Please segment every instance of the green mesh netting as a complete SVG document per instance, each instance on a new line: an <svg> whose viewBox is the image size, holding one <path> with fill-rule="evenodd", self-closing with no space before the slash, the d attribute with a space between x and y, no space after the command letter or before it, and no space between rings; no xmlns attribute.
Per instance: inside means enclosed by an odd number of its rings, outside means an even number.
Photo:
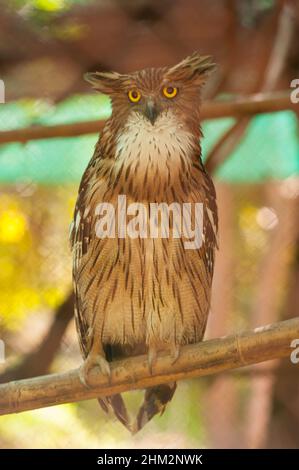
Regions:
<svg viewBox="0 0 299 470"><path fill-rule="evenodd" d="M299 173L299 142L296 116L290 111L284 111L270 114L259 115L253 118L241 143L217 172L217 177L222 180L234 182L257 182L272 178L281 179ZM97 138L96 134L72 138L65 138L30 141L24 145L17 143L0 146L0 182L9 183L28 181L45 184L56 184L72 182L78 182L92 154ZM103 95L85 95L75 96L55 106L41 101L25 101L0 105L0 130L6 130L19 128L37 124L50 125L95 119L106 119L110 113L110 107L109 100ZM225 118L205 121L202 125L204 136L202 145L204 157L222 135L235 121L231 118Z"/></svg>

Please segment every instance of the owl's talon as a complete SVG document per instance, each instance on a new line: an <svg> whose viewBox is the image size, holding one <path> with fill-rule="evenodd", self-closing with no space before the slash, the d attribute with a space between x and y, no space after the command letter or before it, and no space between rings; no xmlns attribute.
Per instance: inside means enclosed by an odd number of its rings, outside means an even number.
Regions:
<svg viewBox="0 0 299 470"><path fill-rule="evenodd" d="M176 364L174 363L178 360L180 353L180 349L178 345L174 345L171 349L170 351L171 361L171 365Z"/></svg>
<svg viewBox="0 0 299 470"><path fill-rule="evenodd" d="M157 350L154 348L149 348L148 355L148 365L150 374L152 375L153 371L153 367L155 364L157 360Z"/></svg>
<svg viewBox="0 0 299 470"><path fill-rule="evenodd" d="M86 388L90 388L90 385L89 385L87 380L88 372L87 373L85 366L84 368L85 364L84 362L80 367L79 372L79 379L82 385Z"/></svg>
<svg viewBox="0 0 299 470"><path fill-rule="evenodd" d="M111 377L111 373L110 366L107 360L101 355L100 355L88 357L87 358L84 362L80 368L79 375L80 382L87 388L91 388L88 382L88 378L90 371L94 368L98 368L100 369L100 373L109 378L109 382L110 384Z"/></svg>
<svg viewBox="0 0 299 470"><path fill-rule="evenodd" d="M98 366L99 367L102 374L109 378L109 382L111 378L111 371L109 363L103 356L99 355L96 359L96 366Z"/></svg>

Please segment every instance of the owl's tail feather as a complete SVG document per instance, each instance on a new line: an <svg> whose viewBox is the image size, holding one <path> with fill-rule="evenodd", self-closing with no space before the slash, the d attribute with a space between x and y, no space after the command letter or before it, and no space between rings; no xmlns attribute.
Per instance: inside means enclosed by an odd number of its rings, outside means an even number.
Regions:
<svg viewBox="0 0 299 470"><path fill-rule="evenodd" d="M118 394L104 398L98 399L98 401L103 410L107 413L111 410L119 421L131 432L132 432L130 419L128 415L126 407L121 395Z"/></svg>
<svg viewBox="0 0 299 470"><path fill-rule="evenodd" d="M98 400L103 410L107 413L111 410L118 420L133 434L134 434L141 430L155 415L159 413L162 415L165 410L167 404L172 398L176 389L176 383L170 383L148 388L145 391L143 404L141 406L135 419L131 421L128 414L125 404L120 394L104 398ZM108 362L130 356L141 354L145 354L145 344L134 345L133 350L131 346L115 345L105 344L104 348Z"/></svg>
<svg viewBox="0 0 299 470"><path fill-rule="evenodd" d="M156 414L160 413L161 416L164 413L167 403L171 401L176 389L176 382L160 385L146 389L143 403L132 426L131 430L132 434L134 434L140 431Z"/></svg>
<svg viewBox="0 0 299 470"><path fill-rule="evenodd" d="M167 404L171 401L176 389L176 383L166 384L160 385L146 389L143 403L139 410L135 420L132 424L128 415L127 410L121 395L119 394L104 398L98 399L99 403L104 411L107 413L111 410L119 421L133 434L135 434L141 430L156 414L160 413L161 416L164 412Z"/></svg>

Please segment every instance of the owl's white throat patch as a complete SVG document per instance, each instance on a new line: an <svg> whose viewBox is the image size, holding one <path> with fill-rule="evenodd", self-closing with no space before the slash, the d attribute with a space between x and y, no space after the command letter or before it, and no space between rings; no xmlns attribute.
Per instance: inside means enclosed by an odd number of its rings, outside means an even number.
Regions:
<svg viewBox="0 0 299 470"><path fill-rule="evenodd" d="M192 150L192 135L185 127L183 123L179 122L178 118L171 110L160 114L155 121L154 125L140 113L132 112L129 117L123 130L118 137L116 148L116 161L118 165L137 163L141 167L150 165L162 168L168 162L173 167L183 159L187 160Z"/></svg>

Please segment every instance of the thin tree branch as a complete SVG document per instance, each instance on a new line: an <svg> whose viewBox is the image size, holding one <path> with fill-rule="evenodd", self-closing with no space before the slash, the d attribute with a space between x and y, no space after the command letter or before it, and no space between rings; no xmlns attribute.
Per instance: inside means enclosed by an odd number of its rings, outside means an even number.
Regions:
<svg viewBox="0 0 299 470"><path fill-rule="evenodd" d="M66 298L62 304L58 308L49 329L36 349L25 355L21 362L16 365L14 365L0 374L0 384L14 380L24 379L29 377L41 375L47 372L60 345L63 336L70 321L73 317L73 309L74 303L73 294L71 293Z"/></svg>
<svg viewBox="0 0 299 470"><path fill-rule="evenodd" d="M149 375L146 355L115 362L111 365L112 372L110 381L93 369L90 374L90 387L86 388L79 380L79 369L60 374L56 374L0 385L0 415L19 412L88 399L115 394L134 389L141 389L151 386L184 379L215 374L223 371L261 362L276 358L289 356L293 350L290 345L293 340L299 338L299 317L296 318L266 326L238 334L183 347L179 359L173 364L173 360L170 355L161 354L154 368L153 375Z"/></svg>
<svg viewBox="0 0 299 470"><path fill-rule="evenodd" d="M241 141L248 126L250 119L246 116L241 118L235 123L222 135L218 141L211 150L206 159L205 163L205 167L208 173L213 174L219 167L228 157Z"/></svg>
<svg viewBox="0 0 299 470"><path fill-rule="evenodd" d="M265 63L263 72L260 77L253 92L268 93L274 90L286 64L287 58L295 29L295 22L293 9L287 0L283 0L277 7L277 14L273 18L273 23L277 25L277 31L274 43L268 61ZM220 139L208 154L205 165L208 172L212 173L221 165L239 144L243 136L246 132L251 120L248 115L237 121Z"/></svg>
<svg viewBox="0 0 299 470"><path fill-rule="evenodd" d="M298 106L290 101L290 92L285 92L255 94L229 101L219 100L205 102L202 106L201 116L202 120L224 117L240 117L262 113L273 112L289 109L294 111L298 111ZM38 126L7 131L0 132L0 144L5 144L13 142L26 142L30 140L34 140L51 138L72 137L88 134L98 133L103 127L106 121L104 120L93 120L68 124L51 126Z"/></svg>

